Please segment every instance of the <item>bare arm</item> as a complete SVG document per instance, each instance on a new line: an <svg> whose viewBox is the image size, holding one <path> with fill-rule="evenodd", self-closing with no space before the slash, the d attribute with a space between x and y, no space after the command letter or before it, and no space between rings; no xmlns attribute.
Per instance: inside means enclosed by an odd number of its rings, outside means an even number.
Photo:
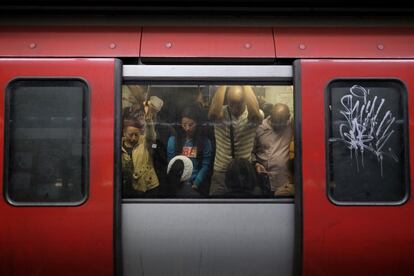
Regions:
<svg viewBox="0 0 414 276"><path fill-rule="evenodd" d="M251 86L243 86L244 94L245 101L248 112L248 115L249 121L253 122L257 124L260 124L263 119L263 117L260 112L259 109L259 105L257 99Z"/></svg>
<svg viewBox="0 0 414 276"><path fill-rule="evenodd" d="M211 105L209 110L208 117L209 119L214 121L223 119L223 111L222 111L225 95L225 91L226 93L227 86L220 86L213 97Z"/></svg>
<svg viewBox="0 0 414 276"><path fill-rule="evenodd" d="M145 115L145 146L151 148L152 144L154 143L156 139L156 135L154 125L153 119L154 115L152 110L150 109L148 109Z"/></svg>

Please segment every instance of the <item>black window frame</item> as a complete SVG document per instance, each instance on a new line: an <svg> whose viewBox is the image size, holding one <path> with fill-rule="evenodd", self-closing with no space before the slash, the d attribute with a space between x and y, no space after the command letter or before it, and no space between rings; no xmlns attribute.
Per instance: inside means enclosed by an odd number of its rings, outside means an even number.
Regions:
<svg viewBox="0 0 414 276"><path fill-rule="evenodd" d="M325 160L326 182L325 186L326 190L326 195L328 199L333 205L346 207L359 206L401 206L408 202L411 196L410 162L409 151L410 151L409 138L409 129L408 96L408 90L404 81L398 78L381 78L369 77L365 78L359 77L349 77L345 78L335 78L329 81L324 91L325 113ZM401 97L401 103L403 119L403 134L402 134L404 143L403 147L404 151L404 182L405 194L400 200L394 201L372 201L368 202L364 201L341 201L333 198L330 192L330 185L331 181L330 174L330 160L329 156L330 144L329 140L331 131L331 88L332 84L336 82L352 82L356 83L367 82L388 82L386 81L395 83L400 87Z"/></svg>
<svg viewBox="0 0 414 276"><path fill-rule="evenodd" d="M90 145L91 95L91 90L87 81L80 77L17 77L8 82L5 90L4 113L4 140L3 173L3 194L6 202L13 206L20 207L31 206L40 207L44 206L46 207L50 206L75 207L85 204L89 200L90 188L89 178L90 172ZM16 82L24 82L36 84L36 83L40 86L55 86L59 83L61 87L67 86L71 83L77 83L82 88L83 94L83 104L84 116L82 122L82 138L85 142L82 146L83 163L81 167L82 172L81 181L84 193L81 199L76 201L37 201L33 202L21 201L16 201L9 196L9 181L10 133L9 125L10 113L10 96Z"/></svg>

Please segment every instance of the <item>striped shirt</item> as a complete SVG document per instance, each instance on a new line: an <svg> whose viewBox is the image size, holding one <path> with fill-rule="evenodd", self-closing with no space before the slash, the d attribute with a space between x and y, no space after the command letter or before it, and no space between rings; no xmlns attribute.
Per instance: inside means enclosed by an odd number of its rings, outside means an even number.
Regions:
<svg viewBox="0 0 414 276"><path fill-rule="evenodd" d="M247 160L251 160L251 153L253 148L256 131L258 125L253 123L248 120L248 111L247 107L240 117L236 118L232 114L232 121L234 137L235 158L242 158ZM227 106L223 106L223 121L215 123L214 127L216 144L216 151L214 165L214 171L223 172L227 170L228 165L232 159L230 128L230 118Z"/></svg>

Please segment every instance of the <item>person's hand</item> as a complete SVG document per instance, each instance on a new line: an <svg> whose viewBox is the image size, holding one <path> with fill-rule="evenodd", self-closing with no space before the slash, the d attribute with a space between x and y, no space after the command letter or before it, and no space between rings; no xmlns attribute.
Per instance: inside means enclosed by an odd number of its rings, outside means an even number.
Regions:
<svg viewBox="0 0 414 276"><path fill-rule="evenodd" d="M260 174L261 173L267 174L268 173L264 166L262 164L258 163L256 163L255 166L256 172Z"/></svg>
<svg viewBox="0 0 414 276"><path fill-rule="evenodd" d="M147 122L151 122L153 120L154 116L154 111L149 106L145 106L145 121Z"/></svg>
<svg viewBox="0 0 414 276"><path fill-rule="evenodd" d="M198 190L198 187L193 183L191 187L192 187L193 190Z"/></svg>
<svg viewBox="0 0 414 276"><path fill-rule="evenodd" d="M148 111L149 111L154 114L158 112L151 101L148 101Z"/></svg>
<svg viewBox="0 0 414 276"><path fill-rule="evenodd" d="M274 193L275 196L294 196L295 191L294 190L294 185L292 184L286 183L277 189Z"/></svg>

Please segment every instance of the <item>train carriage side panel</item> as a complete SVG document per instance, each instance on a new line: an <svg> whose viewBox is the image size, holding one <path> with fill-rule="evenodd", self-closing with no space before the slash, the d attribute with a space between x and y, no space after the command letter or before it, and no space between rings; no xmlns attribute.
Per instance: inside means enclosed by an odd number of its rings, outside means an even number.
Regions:
<svg viewBox="0 0 414 276"><path fill-rule="evenodd" d="M412 138L414 114L413 106L414 72L414 62L410 60L302 60L296 63L299 68L302 105L303 229L303 275L413 275L412 257L414 240L414 224L412 218L414 206L410 193L412 186L410 175L413 170L413 163L410 159L414 150Z"/></svg>
<svg viewBox="0 0 414 276"><path fill-rule="evenodd" d="M0 86L3 92L0 98L1 119L0 124L7 140L0 139L1 160L0 169L4 177L2 183L2 200L0 200L0 216L2 220L0 227L0 275L112 275L114 270L114 188L113 183L114 167L114 97L115 59L0 59ZM82 188L82 194L68 192L62 196L62 189L69 191L77 184ZM69 178L74 175L78 175L77 179ZM72 138L78 142L71 144ZM58 152L65 152L64 156Z"/></svg>

